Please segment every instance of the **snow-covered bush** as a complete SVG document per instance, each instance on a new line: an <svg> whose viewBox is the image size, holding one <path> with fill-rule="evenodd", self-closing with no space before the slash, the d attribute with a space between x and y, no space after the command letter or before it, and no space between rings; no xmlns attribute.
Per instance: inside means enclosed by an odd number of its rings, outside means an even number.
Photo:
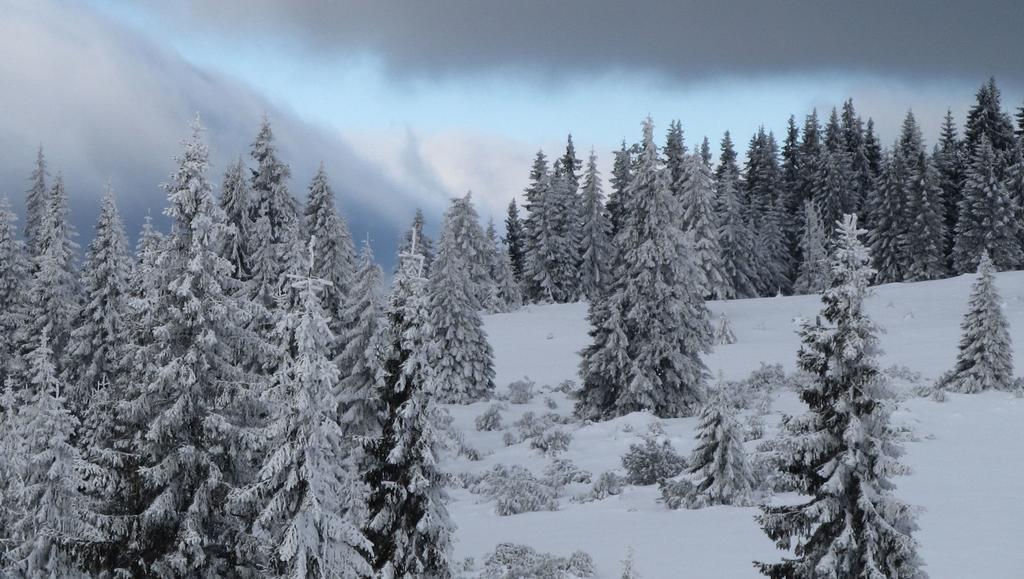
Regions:
<svg viewBox="0 0 1024 579"><path fill-rule="evenodd" d="M544 400L545 405L548 409L553 410L557 410L558 406L557 402L550 396L546 396Z"/></svg>
<svg viewBox="0 0 1024 579"><path fill-rule="evenodd" d="M571 423L571 418L559 415L555 413L546 413L539 416L532 412L525 412L518 421L514 423L518 430L522 441L542 436L545 432L560 426Z"/></svg>
<svg viewBox="0 0 1024 579"><path fill-rule="evenodd" d="M493 404L475 419L475 426L477 431L496 431L502 429L501 407L497 404Z"/></svg>
<svg viewBox="0 0 1024 579"><path fill-rule="evenodd" d="M513 404L521 405L529 403L532 400L534 393L535 382L525 377L521 380L518 380L510 383L508 387L508 400Z"/></svg>
<svg viewBox="0 0 1024 579"><path fill-rule="evenodd" d="M593 475L588 471L579 468L569 459L556 458L545 467L544 474L544 480L548 482L551 486L559 487L575 483L590 483Z"/></svg>
<svg viewBox="0 0 1024 579"><path fill-rule="evenodd" d="M572 440L572 435L558 428L552 428L554 429L544 430L541 434L530 439L530 447L534 449L538 450L547 455L555 455L567 450Z"/></svg>
<svg viewBox="0 0 1024 579"><path fill-rule="evenodd" d="M658 500L664 504L671 510L675 510L683 508L690 508L694 505L697 488L689 479L682 479L664 480L659 483L660 498Z"/></svg>
<svg viewBox="0 0 1024 579"><path fill-rule="evenodd" d="M581 579L594 577L596 573L592 558L586 552L576 551L568 558L557 557L547 553L539 553L529 546L510 543L502 543L497 546L494 552L486 556L480 579Z"/></svg>
<svg viewBox="0 0 1024 579"><path fill-rule="evenodd" d="M500 516L513 515L528 512L557 510L559 489L536 477L527 469L518 465L497 465L482 478L479 488L482 492L495 500L495 513Z"/></svg>
<svg viewBox="0 0 1024 579"><path fill-rule="evenodd" d="M570 379L566 379L558 384L555 388L555 390L566 394L570 394L574 392L578 389L578 385L575 381Z"/></svg>
<svg viewBox="0 0 1024 579"><path fill-rule="evenodd" d="M906 366L899 366L894 364L883 370L883 374L888 377L895 380L899 380L915 384L921 381L922 376L921 373L912 370Z"/></svg>
<svg viewBox="0 0 1024 579"><path fill-rule="evenodd" d="M646 437L642 444L632 444L627 452L622 458L622 463L627 472L627 480L629 484L645 486L655 484L663 480L675 477L686 467L686 461L682 456L678 455L669 441L665 440L659 443L654 437Z"/></svg>
<svg viewBox="0 0 1024 579"><path fill-rule="evenodd" d="M623 491L623 478L613 471L607 471L600 474L588 492L573 498L573 502L587 503L607 498L610 496L620 495Z"/></svg>
<svg viewBox="0 0 1024 579"><path fill-rule="evenodd" d="M743 436L745 442L748 441L758 440L764 437L766 427L764 419L761 415L756 414L747 417L745 421Z"/></svg>
<svg viewBox="0 0 1024 579"><path fill-rule="evenodd" d="M519 443L520 442L517 436L511 432L507 431L503 433L502 441L505 446L511 446Z"/></svg>

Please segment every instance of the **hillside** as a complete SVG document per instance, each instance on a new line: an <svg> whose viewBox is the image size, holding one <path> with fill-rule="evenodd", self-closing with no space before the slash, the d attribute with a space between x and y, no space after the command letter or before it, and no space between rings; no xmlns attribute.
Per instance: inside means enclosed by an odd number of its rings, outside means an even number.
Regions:
<svg viewBox="0 0 1024 579"><path fill-rule="evenodd" d="M1024 398L995 392L969 396L950 394L943 403L915 394L951 366L956 354L960 320L973 276L963 276L947 280L879 286L869 301L869 313L884 329L882 367L907 367L890 372L902 400L893 420L908 429L905 461L915 472L896 480L899 497L924 509L919 518L921 551L932 579L1017 578L1024 565L1024 502L1018 498L1024 463ZM751 560L776 560L781 556L754 521L757 508L720 507L671 511L658 502L657 486L627 486L620 495L582 504L571 499L588 491L590 483L570 483L562 491L556 510L497 517L493 500L464 488L452 489L451 513L457 525L456 558L474 557L477 563L500 542L522 543L562 557L580 548L593 556L600 577L617 577L628 547L634 549L636 570L645 578L757 578ZM477 432L473 420L487 409L490 403L448 408L466 443L482 456L476 461L448 452L445 467L457 475L480 474L499 464L522 465L539 477L552 459L523 441L506 447L502 439L524 413L571 415L572 399L553 388L564 380L577 380L578 351L587 344L586 304L532 306L514 313L486 317L486 326L495 353L499 397L510 382L529 375L539 393L527 404L504 403L503 431ZM813 316L820 307L817 295L711 302L713 315L727 314L739 341L719 347L705 359L712 373L733 381L743 379L763 363L780 363L787 372L794 370L798 340L795 321L802 316ZM574 421L559 427L573 436L567 450L559 455L594 475L621 468L620 458L658 419L641 413L607 422L583 425ZM1014 339L1016 360L1024 354L1024 272L999 273L998 282ZM803 411L793 390L773 390L765 437L773 436L782 414ZM683 456L693 448L694 418L660 421L666 436ZM750 441L747 448L753 453L758 441Z"/></svg>

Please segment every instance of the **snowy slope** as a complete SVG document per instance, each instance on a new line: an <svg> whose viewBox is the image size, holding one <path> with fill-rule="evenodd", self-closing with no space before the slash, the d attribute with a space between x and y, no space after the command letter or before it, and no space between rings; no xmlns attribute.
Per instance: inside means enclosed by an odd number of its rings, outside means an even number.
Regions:
<svg viewBox="0 0 1024 579"><path fill-rule="evenodd" d="M880 286L868 303L871 316L884 327L882 366L899 365L921 374L921 380L897 380L907 397L893 418L915 432L904 459L916 472L896 480L900 497L925 509L919 518L921 551L932 579L979 577L1012 579L1024 576L1024 499L1020 484L1024 466L1024 400L1005 393L949 395L943 403L913 396L911 387L926 385L951 366L956 354L960 323L973 275L948 280ZM628 547L633 547L637 569L644 578L757 578L751 560L777 560L781 555L754 522L755 508L717 507L707 509L670 511L657 502L657 487L626 487L624 494L585 504L569 500L590 488L586 484L569 485L556 511L497 517L493 503L464 489L453 490L450 509L458 527L456 556L480 559L500 542L518 542L564 557L579 548L593 555L601 577L616 577ZM484 320L495 353L498 391L527 374L543 390L567 379L577 380L578 353L588 342L585 304L532 306L515 313L490 316ZM710 303L713 314L728 314L739 342L717 348L706 360L712 372L737 381L764 362L780 364L792 371L798 344L795 319L814 315L821 305L816 295ZM565 426L574 436L568 451L559 456L594 474L621 469L620 458L656 418L635 414L604 423ZM447 455L446 466L454 473L480 473L500 463L524 465L539 476L550 459L523 443L505 447L501 432L476 432L472 422L489 404L448 407L467 442L484 456L478 462ZM998 274L1018 361L1024 354L1024 271ZM572 403L564 393L544 392L525 405L510 405L502 417L507 428L526 411L550 412L543 399L549 396L559 414L571 414ZM667 435L681 454L690 452L695 418L661 421ZM794 393L778 391L768 421L770 437L781 414L803 411Z"/></svg>

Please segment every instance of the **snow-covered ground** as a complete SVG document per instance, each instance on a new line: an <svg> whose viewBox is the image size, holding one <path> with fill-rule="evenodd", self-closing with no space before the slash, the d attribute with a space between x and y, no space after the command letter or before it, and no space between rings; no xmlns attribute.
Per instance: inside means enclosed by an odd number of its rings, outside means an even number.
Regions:
<svg viewBox="0 0 1024 579"><path fill-rule="evenodd" d="M907 394L893 420L913 429L904 460L915 473L896 479L899 497L924 509L919 518L921 551L932 579L1010 579L1024 577L1024 400L999 391L975 395L948 395L944 403L912 395L914 386L927 386L954 363L960 324L973 275L948 280L880 286L869 301L869 312L884 329L882 366L906 366L912 373L895 384ZM669 510L657 501L658 487L626 487L622 494L586 504L570 500L591 488L582 482L566 486L558 510L497 517L492 501L464 489L451 490L450 510L457 525L456 557L480 560L500 542L522 543L562 557L580 548L593 556L600 577L618 577L628 547L634 550L635 567L644 578L719 579L757 577L752 560L775 561L782 555L755 523L756 508L716 507L699 510ZM506 430L525 412L571 414L572 400L553 388L566 379L577 380L578 353L588 342L585 304L532 306L514 313L486 317L485 324L495 353L498 391L525 375L536 381L539 392L527 405L508 404L502 418ZM795 319L814 315L821 306L816 295L710 303L713 315L727 314L739 341L717 348L705 359L711 371L733 381L746 377L763 362L780 364L793 371L798 344ZM620 458L656 419L648 415L634 414L604 423L563 426L573 437L568 450L559 456L594 474L621 469ZM455 473L481 473L498 464L523 465L539 476L551 460L525 443L504 446L502 432L477 432L473 421L490 403L450 408L456 427L483 457L475 461L446 454L445 467ZM1024 355L1024 271L998 274L1017 361ZM695 418L661 421L667 436L682 455L692 450ZM782 413L801 413L803 407L793 392L778 390L767 418L770 437Z"/></svg>

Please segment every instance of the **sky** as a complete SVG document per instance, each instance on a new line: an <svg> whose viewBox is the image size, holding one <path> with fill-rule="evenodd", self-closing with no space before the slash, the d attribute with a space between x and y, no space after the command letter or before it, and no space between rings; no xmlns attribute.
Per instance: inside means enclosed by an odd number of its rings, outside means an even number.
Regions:
<svg viewBox="0 0 1024 579"><path fill-rule="evenodd" d="M715 144L728 129L741 150L759 125L781 134L791 113L800 120L815 107L823 114L849 97L862 115L874 118L883 142L891 142L905 113L911 109L931 139L948 107L961 122L978 86L993 74L1002 88L1004 109L1014 110L1024 102L1024 60L1020 56L1024 11L1013 1L875 0L723 0L718 2L575 0L545 1L423 0L206 0L0 0L0 188L19 208L37 146L44 146L52 171L65 174L83 243L88 239L104 183L112 183L133 235L147 212L159 217L165 202L159 184L166 180L189 120L198 112L206 124L213 157L212 181L219 183L226 164L247 151L264 115L273 123L283 160L292 166L291 190L301 199L317 166L323 162L356 240L370 239L381 261L390 262L400 231L421 206L435 231L448 199L471 190L482 217L501 221L508 201L521 193L536 149L559 155L570 132L581 157L594 150L606 175L617 143L638 140L641 120L649 114L662 131L672 119L681 119L690 145L708 135Z"/></svg>

